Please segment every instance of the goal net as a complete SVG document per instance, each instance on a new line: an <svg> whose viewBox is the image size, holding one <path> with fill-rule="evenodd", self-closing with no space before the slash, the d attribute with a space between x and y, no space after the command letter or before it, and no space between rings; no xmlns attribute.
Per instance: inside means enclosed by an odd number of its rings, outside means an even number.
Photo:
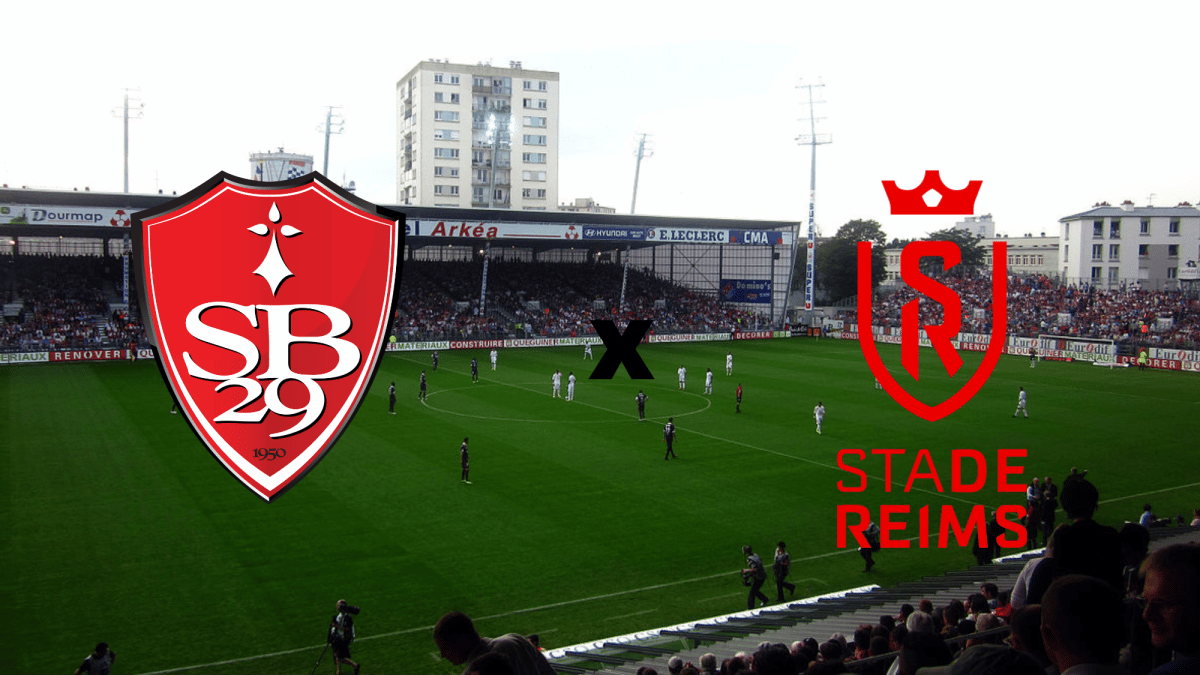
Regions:
<svg viewBox="0 0 1200 675"><path fill-rule="evenodd" d="M1037 338L1037 348L1039 356L1092 362L1093 364L1110 366L1120 365L1117 357L1118 353L1115 341L1111 339L1039 334Z"/></svg>

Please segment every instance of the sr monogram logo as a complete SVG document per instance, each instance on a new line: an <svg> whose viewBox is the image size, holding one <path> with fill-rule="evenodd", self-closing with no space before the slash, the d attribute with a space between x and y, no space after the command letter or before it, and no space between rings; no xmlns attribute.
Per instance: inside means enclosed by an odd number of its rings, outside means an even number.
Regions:
<svg viewBox="0 0 1200 675"><path fill-rule="evenodd" d="M1006 241L993 242L992 296L991 311L992 330L987 350L980 366L950 398L932 406L915 398L888 371L877 350L872 327L871 242L858 242L858 333L865 358L873 374L887 392L900 404L915 415L932 422L943 418L961 407L981 389L995 367L1006 344L1007 300ZM951 241L917 241L906 245L901 254L901 276L910 287L943 307L942 324L921 325L917 300L910 300L901 310L901 365L914 381L920 380L919 360L921 333L925 334L948 375L953 378L964 364L953 343L961 329L962 303L955 291L919 271L920 258L941 257L945 270L961 263L961 250ZM921 184L912 191L899 190L893 181L883 181L894 214L913 215L938 214L971 214L982 181L970 181L966 189L959 191L948 190L943 184L937 171L927 171ZM922 200L933 191L939 204L931 206Z"/></svg>
<svg viewBox="0 0 1200 675"><path fill-rule="evenodd" d="M158 352L162 374L197 435L220 462L252 491L269 501L293 485L328 452L359 406L377 369L396 298L404 225L403 216L374 206L345 192L317 173L279 183L251 182L222 173L182 198L133 216L135 253L141 257L140 289L149 339Z"/></svg>

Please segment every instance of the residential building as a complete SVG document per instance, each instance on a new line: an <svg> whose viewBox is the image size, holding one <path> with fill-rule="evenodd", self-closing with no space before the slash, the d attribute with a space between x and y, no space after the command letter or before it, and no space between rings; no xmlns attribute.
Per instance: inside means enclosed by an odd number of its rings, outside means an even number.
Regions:
<svg viewBox="0 0 1200 675"><path fill-rule="evenodd" d="M422 61L397 82L397 203L401 205L526 210L554 210L558 201L559 73L524 69L519 62L510 62L508 69L484 64L473 66L436 61Z"/></svg>
<svg viewBox="0 0 1200 675"><path fill-rule="evenodd" d="M1007 270L1009 275L1033 275L1040 274L1055 277L1059 274L1059 249L1060 237L1048 236L1043 231L1038 235L1027 233L1020 237L995 233L995 224L990 213L977 217L969 217L955 224L955 229L966 231L980 238L979 243L984 249L985 267L989 274L993 264L993 243L1001 241L1006 242L1007 254ZM901 261L902 245L885 249L886 268L885 284L897 284L901 282Z"/></svg>
<svg viewBox="0 0 1200 675"><path fill-rule="evenodd" d="M977 217L969 216L962 221L955 224L954 229L964 230L981 238L989 241L995 237L995 226L991 214L986 214Z"/></svg>
<svg viewBox="0 0 1200 675"><path fill-rule="evenodd" d="M1044 275L1057 278L1059 267L1060 238L1056 236L1048 236L1043 232L1038 235L1027 233L1020 237L1004 235L980 242L985 248L986 266L990 269L993 263L993 242L1005 241L1007 250L1007 271L1009 275Z"/></svg>
<svg viewBox="0 0 1200 675"><path fill-rule="evenodd" d="M1061 219L1061 269L1064 283L1087 284L1102 288L1117 288L1134 285L1149 290L1171 290L1179 287L1179 270L1189 262L1200 259L1200 210L1185 201L1174 207L1135 206L1130 200L1116 207L1103 202L1088 210Z"/></svg>

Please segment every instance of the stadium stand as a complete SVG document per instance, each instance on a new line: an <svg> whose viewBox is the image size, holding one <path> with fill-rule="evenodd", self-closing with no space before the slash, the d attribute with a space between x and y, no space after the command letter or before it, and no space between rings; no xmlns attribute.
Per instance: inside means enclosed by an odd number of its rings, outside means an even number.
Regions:
<svg viewBox="0 0 1200 675"><path fill-rule="evenodd" d="M634 268L629 271L624 312L619 309L623 267L604 263L539 263L496 261L490 265L485 312L479 313L482 266L478 260L441 262L410 260L404 264L398 315L393 326L397 338L406 342L439 339L584 336L592 333L590 320L601 318L621 321L653 315L655 332L722 332L756 327L754 314ZM4 320L0 328L0 347L8 350L56 347L122 346L145 340L135 296L127 308L120 304L121 264L114 257L17 255L0 267L0 284L4 301ZM1045 276L1013 277L1008 290L1009 336L1055 335L1114 340L1126 346L1200 347L1200 299L1181 292L1132 289L1113 291L1060 285ZM963 298L963 331L983 333L991 331L990 280L980 276L941 278ZM906 286L874 301L872 320L875 326L900 327L900 309L917 295ZM941 304L920 302L922 321L928 324L941 322ZM841 312L843 320L856 322L854 309ZM1070 323L1059 323L1063 315L1071 315Z"/></svg>
<svg viewBox="0 0 1200 675"><path fill-rule="evenodd" d="M106 290L114 289L120 278L120 264L117 259L86 256L39 256L12 256L0 269L0 286L3 290L5 316L0 328L0 344L7 348L25 349L69 347L93 347L109 344L128 344L143 338L140 322L112 309Z"/></svg>
<svg viewBox="0 0 1200 675"><path fill-rule="evenodd" d="M741 325L753 325L753 315L637 270L630 271L627 292L628 302L624 313L618 311L622 268L611 264L567 263L495 263L489 273L488 311L481 315L478 310L482 268L479 263L411 261L404 266L398 316L393 327L399 340L523 337L559 337L595 334L589 322L594 318L626 320L655 313L655 332L727 332ZM127 309L119 307L120 259L85 256L18 256L1 266L6 315L0 331L0 344L6 349L118 346L144 342L145 333L134 296ZM655 309L655 301L665 307Z"/></svg>
<svg viewBox="0 0 1200 675"><path fill-rule="evenodd" d="M727 332L741 326L752 326L754 318L751 313L733 308L711 296L698 294L639 270L630 270L627 282L625 311L619 311L622 268L613 264L494 262L489 269L486 311L479 314L479 294L482 284L482 268L478 262L463 261L449 262L408 261L403 268L400 314L394 326L398 338L408 340L519 337L576 337L594 333L589 321L601 318L621 321L653 315L655 321L654 332Z"/></svg>

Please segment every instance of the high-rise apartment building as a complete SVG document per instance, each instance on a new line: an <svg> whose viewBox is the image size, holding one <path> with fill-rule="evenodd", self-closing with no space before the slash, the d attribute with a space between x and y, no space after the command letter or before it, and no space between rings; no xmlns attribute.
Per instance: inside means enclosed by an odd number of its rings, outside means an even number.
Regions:
<svg viewBox="0 0 1200 675"><path fill-rule="evenodd" d="M469 66L440 61L422 61L397 82L397 204L527 210L554 210L557 204L559 76L557 72L526 70L513 61L507 69L484 64Z"/></svg>

